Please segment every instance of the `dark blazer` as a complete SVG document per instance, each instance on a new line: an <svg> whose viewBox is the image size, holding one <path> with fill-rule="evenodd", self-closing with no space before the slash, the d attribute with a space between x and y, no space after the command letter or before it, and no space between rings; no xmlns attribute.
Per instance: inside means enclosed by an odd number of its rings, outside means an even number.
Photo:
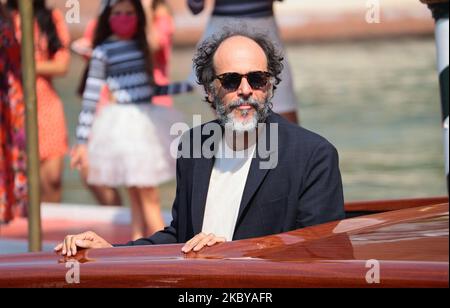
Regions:
<svg viewBox="0 0 450 308"><path fill-rule="evenodd" d="M278 163L274 169L260 169L260 162L265 160L259 155L253 158L242 199L233 239L236 240L263 236L280 233L344 218L344 205L342 184L337 151L327 140L305 129L289 123L277 114L271 113L265 123L278 123L278 147L274 149L271 154L278 155ZM214 163L214 158L178 158L177 163L177 189L172 211L173 219L170 226L150 237L127 243L126 246L142 245L184 243L202 231L202 227L210 178ZM205 124L192 130L185 136L191 136L203 128ZM270 145L270 131L274 131L268 124L267 145ZM201 138L202 145L213 135L208 135Z"/></svg>

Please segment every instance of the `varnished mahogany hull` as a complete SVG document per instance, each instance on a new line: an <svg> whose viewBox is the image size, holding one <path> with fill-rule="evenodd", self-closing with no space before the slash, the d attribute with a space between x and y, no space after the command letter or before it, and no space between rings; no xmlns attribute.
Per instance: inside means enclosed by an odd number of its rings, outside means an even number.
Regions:
<svg viewBox="0 0 450 308"><path fill-rule="evenodd" d="M64 258L54 253L23 254L0 257L0 287L179 287L183 288L198 287L241 288L314 287L448 287L449 268L448 215L448 200L442 204L431 204L446 199L431 199L426 202L405 201L404 209L343 220L272 236L226 243L187 255L181 253L181 245L149 246L91 250L80 251L75 258ZM66 261L77 260L80 264L80 284L70 284L66 283ZM371 268L370 259L378 260L380 267L380 284L367 284L366 275ZM362 203L358 204L358 210L382 206L371 202L364 208Z"/></svg>

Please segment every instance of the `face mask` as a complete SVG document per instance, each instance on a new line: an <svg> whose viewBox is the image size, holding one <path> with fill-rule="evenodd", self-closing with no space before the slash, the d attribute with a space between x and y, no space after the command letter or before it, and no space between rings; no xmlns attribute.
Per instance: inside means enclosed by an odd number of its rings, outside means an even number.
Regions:
<svg viewBox="0 0 450 308"><path fill-rule="evenodd" d="M133 38L137 31L137 16L133 15L129 16L130 15L119 14L121 15L115 15L110 17L109 21L112 32L116 35L122 39L129 39Z"/></svg>

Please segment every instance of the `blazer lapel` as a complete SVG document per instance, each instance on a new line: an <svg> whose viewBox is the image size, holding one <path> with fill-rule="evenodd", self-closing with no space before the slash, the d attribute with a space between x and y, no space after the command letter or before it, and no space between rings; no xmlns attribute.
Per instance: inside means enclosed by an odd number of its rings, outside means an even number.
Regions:
<svg viewBox="0 0 450 308"><path fill-rule="evenodd" d="M215 160L214 156L211 158L205 158L202 153L200 158L194 160L193 185L191 207L192 222L194 235L201 233L203 222L206 204L211 174L213 169ZM213 137L213 142L211 145L211 149L214 153L218 150L214 146L221 140L222 134L213 133L210 135L202 136L202 148L205 141ZM218 121L212 122L218 124Z"/></svg>
<svg viewBox="0 0 450 308"><path fill-rule="evenodd" d="M262 183L266 176L269 171L268 169L262 169L259 167L261 159L258 155L252 161L247 180L243 195L240 206L237 222L236 226L237 226L245 210L248 206L252 198Z"/></svg>
<svg viewBox="0 0 450 308"><path fill-rule="evenodd" d="M252 198L256 192L263 182L268 173L272 168L261 168L261 163L265 163L265 159L262 158L260 154L259 148L257 146L256 151L256 155L251 164L246 184L241 202L237 221L236 225L237 227L246 209L249 205ZM266 138L266 147L270 145L271 127L270 123L271 118L270 115L266 123L266 131L259 137ZM267 150L267 153L270 155L278 151L278 148L274 149ZM258 146L260 143L258 139Z"/></svg>
<svg viewBox="0 0 450 308"><path fill-rule="evenodd" d="M201 232L203 223L205 209L207 197L209 186L210 178L214 164L214 159L200 158L202 159L196 159L194 165L193 185L192 198L192 220L194 235L195 235Z"/></svg>

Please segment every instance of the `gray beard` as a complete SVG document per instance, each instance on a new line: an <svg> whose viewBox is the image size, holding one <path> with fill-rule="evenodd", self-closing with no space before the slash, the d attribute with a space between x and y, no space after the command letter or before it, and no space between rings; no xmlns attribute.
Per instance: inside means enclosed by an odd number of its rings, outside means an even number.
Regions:
<svg viewBox="0 0 450 308"><path fill-rule="evenodd" d="M270 101L270 97L269 95L262 106L259 101L253 98L246 100L241 98L233 102L228 106L224 106L221 100L216 96L214 103L218 119L221 125L225 127L225 126L230 127L235 131L239 132L252 131L256 129L258 124L265 122L272 108L272 104ZM244 123L239 122L233 118L233 114L234 110L243 105L249 105L253 107L256 111L254 115L252 123L248 121ZM244 110L240 112L245 117L249 112L249 110Z"/></svg>

